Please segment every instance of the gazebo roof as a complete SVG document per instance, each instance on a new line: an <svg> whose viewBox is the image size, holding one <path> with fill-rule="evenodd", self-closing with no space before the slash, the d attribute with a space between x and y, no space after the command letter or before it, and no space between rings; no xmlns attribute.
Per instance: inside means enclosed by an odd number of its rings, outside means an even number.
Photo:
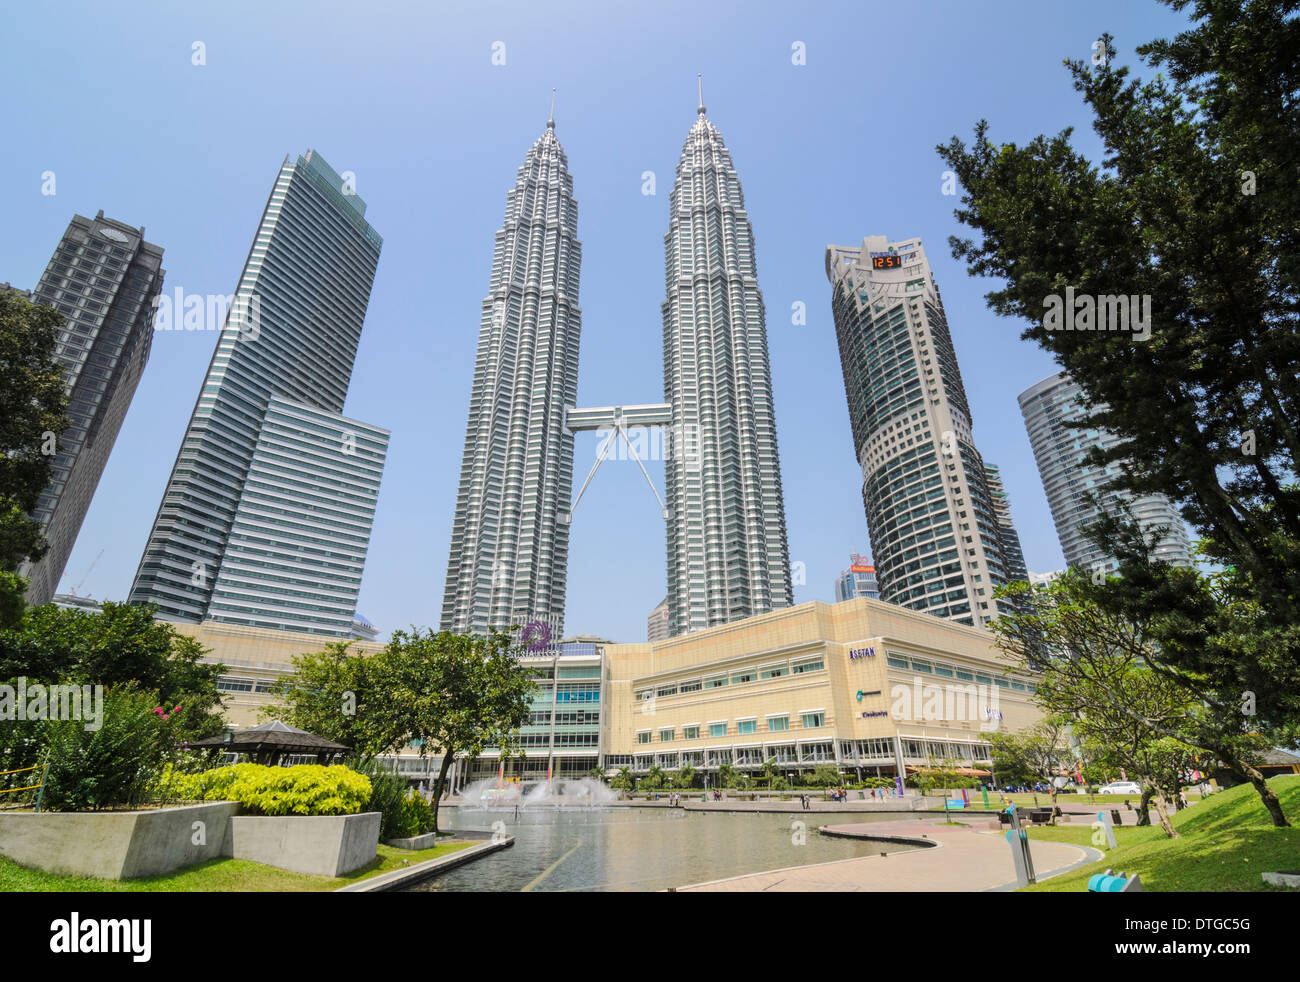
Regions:
<svg viewBox="0 0 1300 982"><path fill-rule="evenodd" d="M190 747L222 747L232 751L253 752L268 750L308 753L339 752L346 751L351 748L286 724L279 720L274 720L267 723L242 729L232 733L228 742L224 735L191 742Z"/></svg>

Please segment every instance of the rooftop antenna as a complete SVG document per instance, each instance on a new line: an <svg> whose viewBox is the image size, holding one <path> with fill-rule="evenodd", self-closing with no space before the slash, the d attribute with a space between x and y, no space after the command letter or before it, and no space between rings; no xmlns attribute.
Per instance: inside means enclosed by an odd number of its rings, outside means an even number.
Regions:
<svg viewBox="0 0 1300 982"><path fill-rule="evenodd" d="M702 73L698 73L697 78L699 90L699 101L698 114L702 115L705 114L705 107L703 102L702 89Z"/></svg>
<svg viewBox="0 0 1300 982"><path fill-rule="evenodd" d="M553 86L552 95L552 100L551 104L550 117L547 124L548 128L554 128L554 109L556 89Z"/></svg>

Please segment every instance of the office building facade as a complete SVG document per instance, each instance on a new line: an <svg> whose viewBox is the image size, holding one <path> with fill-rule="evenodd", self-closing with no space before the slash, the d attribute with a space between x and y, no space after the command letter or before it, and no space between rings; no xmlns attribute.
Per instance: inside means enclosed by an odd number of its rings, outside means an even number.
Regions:
<svg viewBox="0 0 1300 982"><path fill-rule="evenodd" d="M670 220L665 242L667 296L662 306L665 403L670 406L673 449L666 462L669 632L675 636L792 605L793 597L763 301L758 285L753 235L736 169L718 130L708 118L701 98L696 120L683 145L670 198Z"/></svg>
<svg viewBox="0 0 1300 982"><path fill-rule="evenodd" d="M526 782L552 777L580 777L597 767L609 776L626 767L639 778L655 767L667 772L692 767L699 782L715 782L724 765L757 777L771 760L784 778L830 764L850 776L904 776L922 768L955 761L980 777L988 777L992 733L1022 731L1042 718L1034 702L1036 676L1019 670L985 632L861 597L835 605L812 602L654 643L561 642L545 653L521 656L537 683L527 724L519 730L523 753L504 760L497 749L454 759L450 776L455 789L486 778ZM212 650L205 659L228 666L218 685L228 696L226 719L235 727L254 724L274 682L292 673L292 659L309 639L291 634L209 623L178 627ZM415 783L437 775L442 759L408 749L388 759L391 767ZM361 641L351 649L361 657L375 653L380 645Z"/></svg>
<svg viewBox="0 0 1300 982"><path fill-rule="evenodd" d="M441 615L441 629L461 633L542 623L548 636L559 637L563 630L574 437L564 425L566 408L576 405L581 312L578 301L582 246L577 237L577 207L566 157L551 118L543 135L531 147L508 195L503 227L496 233L490 289L482 304L478 344Z"/></svg>
<svg viewBox="0 0 1300 982"><path fill-rule="evenodd" d="M668 619L668 602L666 597L662 602L655 607L647 618L647 641L652 642L663 640L669 638Z"/></svg>
<svg viewBox="0 0 1300 982"><path fill-rule="evenodd" d="M20 564L18 572L29 580L26 602L36 606L52 599L151 352L153 303L163 286L162 249L144 240L144 230L108 218L100 211L94 219L75 214L31 297L32 302L52 306L65 317L55 352L64 374L69 400L70 426L58 439L49 483L42 492L32 515L42 526L49 547L39 561Z"/></svg>
<svg viewBox="0 0 1300 982"><path fill-rule="evenodd" d="M1009 582L1019 582L1027 580L1028 573L1019 536L1011 516L1010 502L999 468L995 465L985 462L984 469L994 513L1000 533L1006 562L1006 571Z"/></svg>
<svg viewBox="0 0 1300 982"><path fill-rule="evenodd" d="M1005 554L983 463L972 437L972 418L941 299L919 238L889 243L884 236L867 236L860 247L828 246L826 264L855 450L863 475L863 499L882 600L968 625L983 626L999 612L993 589L1008 580Z"/></svg>
<svg viewBox="0 0 1300 982"><path fill-rule="evenodd" d="M365 219L365 203L315 150L282 164L259 223L254 242L223 321L207 325L218 332L214 354L171 473L130 594L131 602L155 604L162 619L192 623L215 616L239 618L253 596L267 601L267 619L287 627L286 612L310 613L318 601L317 584L330 585L329 611L318 620L293 621L310 633L338 636L338 607L347 605L335 588L352 575L356 553L350 552L337 564L305 549L313 508L338 509L341 496L369 488L376 460L346 455L344 432L353 431L360 444L387 442L385 433L341 416L383 239ZM305 481L312 440L337 441L348 477L326 470ZM259 583L248 573L256 548L282 566ZM297 413L297 428L314 434L303 442L280 428L281 417ZM278 472L270 460L278 447L292 458ZM291 575L282 568L294 552L301 567ZM266 519L271 510L285 517L277 530ZM357 501L361 514L374 505ZM219 583L224 596L213 597Z"/></svg>
<svg viewBox="0 0 1300 982"><path fill-rule="evenodd" d="M1115 515L1126 502L1144 532L1163 527L1169 529L1156 547L1155 556L1175 565L1191 566L1191 544L1185 524L1168 498L1160 494L1137 497L1107 487L1119 470L1117 463L1098 468L1084 460L1092 447L1110 448L1118 439L1104 430L1069 425L1090 415L1081 389L1065 372L1057 372L1020 393L1018 400L1067 566L1114 571L1119 564L1084 535L1083 527L1096 521L1100 513L1087 499L1089 494L1097 495L1101 509Z"/></svg>
<svg viewBox="0 0 1300 982"><path fill-rule="evenodd" d="M215 580L207 616L213 621L344 638L353 636L353 623L388 444L389 431L275 396L269 401Z"/></svg>
<svg viewBox="0 0 1300 982"><path fill-rule="evenodd" d="M871 563L869 557L851 553L851 564L849 568L842 571L835 584L835 603L858 598L879 599L880 595L875 567Z"/></svg>

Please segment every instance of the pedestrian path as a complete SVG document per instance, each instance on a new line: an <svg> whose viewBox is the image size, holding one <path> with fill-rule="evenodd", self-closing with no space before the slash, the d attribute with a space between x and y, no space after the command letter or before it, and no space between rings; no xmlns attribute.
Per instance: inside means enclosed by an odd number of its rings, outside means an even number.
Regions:
<svg viewBox="0 0 1300 982"><path fill-rule="evenodd" d="M964 828L940 827L932 823L904 821L896 822L826 826L827 834L855 837L897 836L934 843L921 848L880 856L872 856L772 871L681 887L678 892L980 892L1005 888L1015 880L1012 855L1005 834ZM1084 862L1094 861L1089 850L1069 844L1034 840L1030 848L1039 880Z"/></svg>

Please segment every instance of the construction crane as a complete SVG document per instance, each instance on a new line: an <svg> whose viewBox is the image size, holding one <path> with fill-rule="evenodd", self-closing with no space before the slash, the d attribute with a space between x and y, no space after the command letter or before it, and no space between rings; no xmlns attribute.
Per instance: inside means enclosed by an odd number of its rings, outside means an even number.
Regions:
<svg viewBox="0 0 1300 982"><path fill-rule="evenodd" d="M92 562L79 582L70 591L72 596L77 596L79 590L86 580L97 563L104 553L105 549L101 549Z"/></svg>

